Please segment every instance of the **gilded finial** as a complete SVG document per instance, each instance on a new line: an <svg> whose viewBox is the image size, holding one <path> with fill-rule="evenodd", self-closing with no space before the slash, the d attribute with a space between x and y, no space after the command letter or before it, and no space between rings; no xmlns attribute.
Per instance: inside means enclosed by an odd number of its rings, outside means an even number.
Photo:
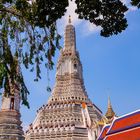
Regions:
<svg viewBox="0 0 140 140"><path fill-rule="evenodd" d="M71 16L69 14L69 24L71 24Z"/></svg>
<svg viewBox="0 0 140 140"><path fill-rule="evenodd" d="M110 97L109 95L108 98L108 108L112 108Z"/></svg>
<svg viewBox="0 0 140 140"><path fill-rule="evenodd" d="M112 121L112 120L115 115L115 111L114 113L111 103L110 97L108 97L108 106L107 111L105 115L108 120L108 121Z"/></svg>

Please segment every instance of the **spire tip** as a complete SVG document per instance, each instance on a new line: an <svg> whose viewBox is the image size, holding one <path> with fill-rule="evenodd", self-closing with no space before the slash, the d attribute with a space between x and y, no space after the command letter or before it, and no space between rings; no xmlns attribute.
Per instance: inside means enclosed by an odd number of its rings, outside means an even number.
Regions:
<svg viewBox="0 0 140 140"><path fill-rule="evenodd" d="M69 24L71 24L71 16L69 14Z"/></svg>

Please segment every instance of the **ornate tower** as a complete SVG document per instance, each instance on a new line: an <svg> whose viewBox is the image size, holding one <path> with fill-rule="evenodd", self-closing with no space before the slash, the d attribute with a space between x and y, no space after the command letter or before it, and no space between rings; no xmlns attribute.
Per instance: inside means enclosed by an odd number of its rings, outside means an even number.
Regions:
<svg viewBox="0 0 140 140"><path fill-rule="evenodd" d="M23 131L21 126L20 115L20 96L18 84L12 85L10 82L10 88L11 93L7 96L6 97L3 93L2 99L2 103L0 113L0 140L24 140Z"/></svg>
<svg viewBox="0 0 140 140"><path fill-rule="evenodd" d="M49 99L47 104L42 106L37 112L36 120L30 125L28 130L26 133L26 140L95 140L100 130L96 126L97 122L102 118L102 113L89 99L85 90L82 71L82 64L81 64L78 51L76 49L76 43L75 28L71 23L71 19L69 19L69 22L65 29L65 40L64 47L61 51L57 66L56 78L56 82L54 87L52 93L51 97Z"/></svg>
<svg viewBox="0 0 140 140"><path fill-rule="evenodd" d="M107 123L111 123L116 115L115 116L115 112L113 110L111 103L110 98L108 98L108 106L107 111L105 115L108 120Z"/></svg>

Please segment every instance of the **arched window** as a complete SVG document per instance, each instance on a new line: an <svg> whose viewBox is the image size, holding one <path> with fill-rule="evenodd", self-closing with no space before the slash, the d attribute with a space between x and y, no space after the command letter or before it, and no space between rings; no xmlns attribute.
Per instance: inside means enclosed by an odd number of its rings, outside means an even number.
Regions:
<svg viewBox="0 0 140 140"><path fill-rule="evenodd" d="M77 64L75 62L74 67L74 69L77 69Z"/></svg>
<svg viewBox="0 0 140 140"><path fill-rule="evenodd" d="M14 108L14 101L15 103L14 98L11 98L10 107L11 110L15 109Z"/></svg>

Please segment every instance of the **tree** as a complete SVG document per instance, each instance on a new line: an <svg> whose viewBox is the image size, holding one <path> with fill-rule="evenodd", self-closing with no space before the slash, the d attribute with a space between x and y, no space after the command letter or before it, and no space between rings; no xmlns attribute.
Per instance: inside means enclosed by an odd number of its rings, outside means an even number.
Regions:
<svg viewBox="0 0 140 140"><path fill-rule="evenodd" d="M32 2L25 0L1 0L0 5L0 90L4 89L4 95L8 97L11 93L11 89L10 85L14 85L18 83L20 90L22 99L22 103L29 107L27 96L29 92L24 82L24 78L20 69L20 65L24 64L23 65L32 72L35 71L36 75L35 82L42 77L40 75L41 71L40 66L43 62L48 70L53 68L53 63L52 58L55 54L56 48L60 49L59 41L61 38L57 32L56 21L64 15L68 6L68 0L59 1L57 0L32 0ZM79 16L80 19L85 19L98 26L101 26L101 36L108 37L112 35L120 33L127 28L127 21L125 17L125 12L129 9L119 0L75 0L77 7L76 12ZM139 8L140 6L140 0L132 0L131 3ZM50 91L49 86L46 90Z"/></svg>
<svg viewBox="0 0 140 140"><path fill-rule="evenodd" d="M134 6L138 6L136 7L140 8L140 0L131 0L131 4Z"/></svg>
<svg viewBox="0 0 140 140"><path fill-rule="evenodd" d="M17 72L18 65L23 64L27 69L30 68L33 72L35 68L36 73L36 77L35 81L38 81L39 78L41 78L40 73L41 72L40 67L41 62L45 61L45 65L47 69L52 69L53 64L52 59L55 53L55 49L60 47L59 42L60 36L57 32L56 27L56 20L62 16L65 12L68 5L68 1L66 0L62 2L57 2L57 0L49 1L43 1L37 0L36 2L30 3L25 0L3 0L0 4L0 88L3 89L4 87L4 93L7 97L11 92L10 84L14 85L18 82L21 91L22 103L29 107L27 100L27 96L29 92L24 82L24 79L22 75L21 70ZM49 86L47 90L50 90Z"/></svg>

